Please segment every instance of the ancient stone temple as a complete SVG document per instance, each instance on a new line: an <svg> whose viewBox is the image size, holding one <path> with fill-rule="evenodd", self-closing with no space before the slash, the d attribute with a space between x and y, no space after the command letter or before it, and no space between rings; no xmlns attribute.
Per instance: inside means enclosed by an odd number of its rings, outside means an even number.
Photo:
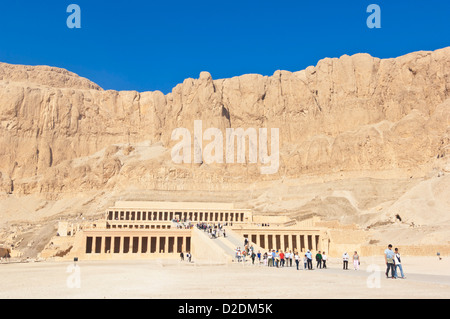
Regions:
<svg viewBox="0 0 450 319"><path fill-rule="evenodd" d="M271 215L255 214L249 209L236 209L232 203L172 202L119 201L105 212L103 219L80 227L69 226L64 223L60 223L59 237L54 237L52 243L66 240L66 247L71 244L65 257L72 258L76 257L80 260L107 260L169 258L179 258L181 252L190 252L197 259L205 259L223 262L233 261L235 247L243 248L246 242L257 250L263 252L274 249L285 251L329 251L331 242L330 232L316 217L301 221L294 220L282 215ZM214 235L203 228L208 226L212 229L222 230ZM46 256L51 256L50 250Z"/></svg>

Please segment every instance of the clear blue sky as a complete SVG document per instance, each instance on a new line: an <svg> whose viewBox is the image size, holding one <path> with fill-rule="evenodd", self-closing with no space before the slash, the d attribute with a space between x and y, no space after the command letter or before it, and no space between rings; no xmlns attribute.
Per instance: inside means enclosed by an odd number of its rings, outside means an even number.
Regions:
<svg viewBox="0 0 450 319"><path fill-rule="evenodd" d="M60 0L30 1L3 1L0 5L0 61L13 64L48 65L65 68L95 82L105 89L170 92L174 86L189 77L197 78L201 71L209 71L215 79L231 77L248 73L271 75L277 70L297 71L316 64L322 58L365 52L380 58L396 57L413 51L439 49L450 45L450 0L321 0L269 1L265 0L191 1L142 1ZM366 24L367 6L373 2L381 7L381 29L369 29ZM81 29L69 29L66 24L68 4L79 4L81 11Z"/></svg>

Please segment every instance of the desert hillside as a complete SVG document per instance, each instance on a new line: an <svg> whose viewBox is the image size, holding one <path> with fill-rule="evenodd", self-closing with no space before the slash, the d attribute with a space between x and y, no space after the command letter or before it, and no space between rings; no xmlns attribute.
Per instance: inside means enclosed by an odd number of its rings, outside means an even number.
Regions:
<svg viewBox="0 0 450 319"><path fill-rule="evenodd" d="M447 245L450 231L450 47L431 52L416 52L393 59L378 59L366 54L323 59L316 65L297 72L277 71L271 76L250 74L227 79L213 79L209 73L203 71L197 79L186 79L169 93L104 90L96 84L71 72L53 67L0 64L0 242L15 243L19 237L29 256L35 254L48 242L57 219L96 218L117 200L166 200L229 201L265 214L285 214L298 219L316 215L345 223L356 223L368 231L372 242L421 243ZM279 168L276 174L260 174L261 163L227 164L175 164L171 159L172 130L183 127L194 133L194 120L202 120L203 131L212 126L223 131L227 128L279 128Z"/></svg>

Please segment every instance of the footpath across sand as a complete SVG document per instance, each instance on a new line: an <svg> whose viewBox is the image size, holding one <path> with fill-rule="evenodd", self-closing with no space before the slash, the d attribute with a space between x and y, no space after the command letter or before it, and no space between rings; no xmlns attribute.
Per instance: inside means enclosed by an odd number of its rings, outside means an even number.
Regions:
<svg viewBox="0 0 450 319"><path fill-rule="evenodd" d="M439 261L437 257L404 257L403 265L407 278L394 280L385 278L382 256L362 259L360 270L354 271L350 261L348 270L342 270L340 258L330 259L328 269L303 270L297 271L295 267L282 268L278 269L248 264L217 265L209 263L190 263L173 260L133 261L79 261L76 269L73 262L45 262L0 264L0 273L2 277L2 288L0 292L0 299L15 298L38 299L47 298L121 298L151 298L174 299L195 298L204 299L283 299L374 298L392 299L403 298L450 298L450 257Z"/></svg>

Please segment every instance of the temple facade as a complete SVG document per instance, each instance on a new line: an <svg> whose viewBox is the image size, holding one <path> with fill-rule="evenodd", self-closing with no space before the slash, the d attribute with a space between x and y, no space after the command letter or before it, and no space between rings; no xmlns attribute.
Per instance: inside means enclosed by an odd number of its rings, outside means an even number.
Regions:
<svg viewBox="0 0 450 319"><path fill-rule="evenodd" d="M298 222L281 215L254 215L250 209L236 209L232 203L173 202L118 201L104 213L104 219L79 227L69 226L62 222L60 226L59 238L72 237L73 247L66 256L89 260L167 258L179 258L180 254L190 252L198 258L215 256L222 261L232 261L235 247L243 248L245 241L261 252L271 250L296 251L300 252L322 250L328 250L330 239L326 230L315 226L314 220ZM200 224L215 227L220 225L227 235L212 240L204 231L197 229Z"/></svg>

